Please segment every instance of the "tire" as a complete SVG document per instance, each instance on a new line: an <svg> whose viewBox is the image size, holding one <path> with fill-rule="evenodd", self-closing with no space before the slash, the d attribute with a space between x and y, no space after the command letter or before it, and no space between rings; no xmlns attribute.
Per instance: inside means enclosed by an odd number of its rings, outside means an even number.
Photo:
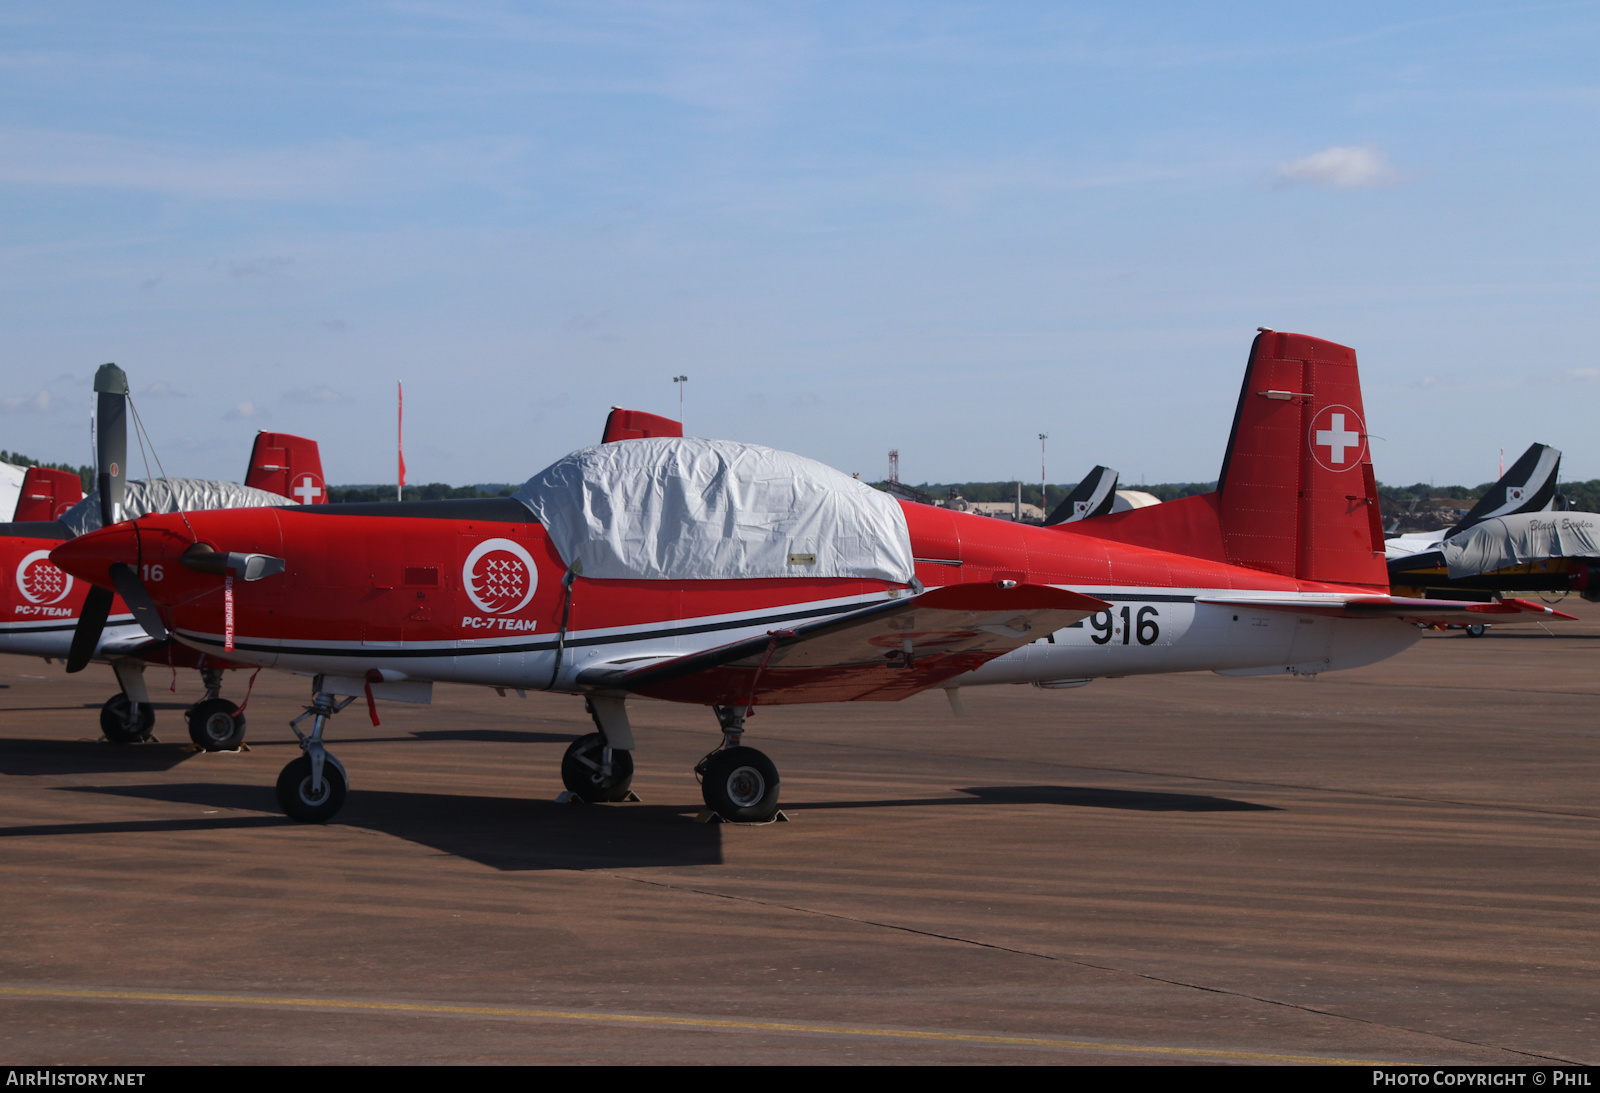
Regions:
<svg viewBox="0 0 1600 1093"><path fill-rule="evenodd" d="M567 790L577 797L589 803L622 801L628 794L634 769L631 751L613 749L610 777L602 777L597 769L601 764L604 741L600 733L589 733L575 740L564 753L561 765L562 781Z"/></svg>
<svg viewBox="0 0 1600 1093"><path fill-rule="evenodd" d="M346 798L347 786L343 773L333 761L325 761L323 767L323 795L319 798L311 795L311 759L303 754L285 766L276 783L277 800L287 816L301 823L325 823L339 812Z"/></svg>
<svg viewBox="0 0 1600 1093"><path fill-rule="evenodd" d="M1479 638L1483 637L1487 629L1487 624L1472 624L1464 627L1465 632L1468 637L1475 638Z"/></svg>
<svg viewBox="0 0 1600 1093"><path fill-rule="evenodd" d="M753 748L740 746L717 751L708 756L697 769L702 779L703 796L707 807L724 819L736 822L768 822L778 812L779 780L775 765L765 754Z"/></svg>
<svg viewBox="0 0 1600 1093"><path fill-rule="evenodd" d="M246 720L238 711L238 707L229 700L218 698L196 703L186 711L189 735L196 746L207 752L236 750L245 738Z"/></svg>
<svg viewBox="0 0 1600 1093"><path fill-rule="evenodd" d="M155 718L154 708L149 703L141 704L137 723L130 726L128 722L130 703L126 695L119 693L106 700L100 711L100 726L106 739L113 744L132 744L146 741L150 738Z"/></svg>

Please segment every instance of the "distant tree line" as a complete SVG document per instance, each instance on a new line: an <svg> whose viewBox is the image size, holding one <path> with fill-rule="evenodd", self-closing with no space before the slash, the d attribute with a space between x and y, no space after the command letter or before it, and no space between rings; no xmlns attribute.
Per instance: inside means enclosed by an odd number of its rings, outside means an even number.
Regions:
<svg viewBox="0 0 1600 1093"><path fill-rule="evenodd" d="M404 487L403 501L454 499L466 499L510 496L516 488L508 484L493 483L456 487L437 482L424 485L409 485ZM396 501L396 487L391 485L328 486L329 503L385 501Z"/></svg>
<svg viewBox="0 0 1600 1093"><path fill-rule="evenodd" d="M1381 505L1386 516L1409 511L1414 505L1419 509L1470 509L1494 483L1490 482L1473 487L1454 485L1441 487L1422 483L1405 486L1378 484ZM950 497L953 491L970 501L993 502L1014 502L1017 497L1017 480L996 482L922 483L915 488L940 500ZM1119 488L1149 493L1164 502L1214 491L1217 487L1217 482L1134 484L1119 481ZM1570 501L1570 507L1578 511L1600 512L1600 479L1583 482L1562 482L1558 488ZM1075 483L1049 485L1048 503L1053 507L1077 487ZM1040 485L1022 484L1022 501L1027 504L1040 505ZM882 490L888 482L871 483Z"/></svg>

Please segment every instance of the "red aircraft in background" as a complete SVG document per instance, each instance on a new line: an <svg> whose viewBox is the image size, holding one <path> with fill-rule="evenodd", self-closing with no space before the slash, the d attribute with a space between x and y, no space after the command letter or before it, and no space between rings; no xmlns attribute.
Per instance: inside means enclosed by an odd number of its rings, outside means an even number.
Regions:
<svg viewBox="0 0 1600 1093"><path fill-rule="evenodd" d="M79 670L91 660L110 663L122 689L102 706L99 724L112 743L131 743L150 738L155 715L143 678L147 664L199 669L206 695L185 713L192 740L209 751L237 747L245 735L245 720L235 703L220 697L223 669L249 667L190 647L152 638L117 596L96 590L58 569L49 553L74 535L116 522L126 515L176 511L198 504L281 504L291 498L313 505L327 502L318 445L313 441L287 434L260 432L255 438L243 489L232 483L172 478L125 484L127 382L121 369L109 364L96 373L99 478L96 491L85 498L76 473L31 466L23 482L15 521L0 524L0 574L11 579L0 581L0 652L68 660L68 671ZM87 601L93 601L100 622L93 643L73 641Z"/></svg>
<svg viewBox="0 0 1600 1093"><path fill-rule="evenodd" d="M707 806L729 820L764 821L778 809L778 769L743 740L747 719L760 705L897 699L943 687L959 711L958 687L1015 681L1066 687L1100 676L1208 669L1233 674L1312 674L1375 662L1409 647L1422 624L1561 613L1533 604L1402 599L1391 596L1355 352L1313 337L1262 331L1252 349L1216 493L1050 527L1025 526L894 499L812 460L750 445L679 437L676 422L617 410L604 443L560 459L508 498L223 511L139 517L62 544L51 557L69 574L120 593L145 626L206 654L314 676L312 705L292 724L305 752L279 775L278 801L296 820L324 822L342 807L349 778L322 740L330 717L359 696L374 699L429 702L435 680L582 695L598 730L572 743L561 764L567 789L586 800L621 800L634 770L627 700L642 697L712 706L723 740L696 767ZM86 610L80 636L91 638L95 617Z"/></svg>

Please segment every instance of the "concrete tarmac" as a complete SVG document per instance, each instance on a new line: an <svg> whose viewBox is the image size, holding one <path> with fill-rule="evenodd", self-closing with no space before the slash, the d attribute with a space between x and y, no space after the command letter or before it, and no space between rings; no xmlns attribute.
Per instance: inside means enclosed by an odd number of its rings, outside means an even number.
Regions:
<svg viewBox="0 0 1600 1093"><path fill-rule="evenodd" d="M180 710L200 694L195 674L151 670L160 743L121 748L98 741L97 707L115 688L103 665L72 677L38 660L0 657L0 1057L8 1064L657 1062L1262 1063L1311 1060L1418 1063L1600 1063L1600 608L1578 604L1584 623L1495 629L1482 639L1438 632L1388 663L1308 681L1187 675L1098 681L1068 692L1006 687L964 691L968 717L954 718L941 691L902 703L761 709L745 737L778 763L789 822L757 827L702 825L692 764L719 739L709 710L635 702L638 805L556 805L562 749L589 724L576 698L439 686L432 707L382 704L377 728L358 703L334 719L328 741L352 774L350 801L333 825L301 827L278 814L271 786L296 749L285 723L309 696L306 679L262 672L249 703L249 751L212 755L190 752Z"/></svg>

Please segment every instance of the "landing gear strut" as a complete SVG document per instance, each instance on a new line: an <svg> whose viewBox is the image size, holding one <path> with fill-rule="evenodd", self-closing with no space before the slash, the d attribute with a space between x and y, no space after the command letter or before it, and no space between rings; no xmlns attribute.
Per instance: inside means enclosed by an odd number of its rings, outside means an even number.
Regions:
<svg viewBox="0 0 1600 1093"><path fill-rule="evenodd" d="M302 823L325 823L341 810L347 792L348 780L342 764L324 748L322 737L327 720L354 701L354 695L340 700L319 690L304 713L290 722L305 754L286 765L277 780L276 793L280 806L289 817ZM309 736L300 731L299 724L308 718L312 718L312 730Z"/></svg>
<svg viewBox="0 0 1600 1093"><path fill-rule="evenodd" d="M778 813L779 781L777 769L770 759L759 750L741 745L745 711L743 707L715 706L714 710L723 733L722 745L705 756L695 767L695 772L701 781L703 797L708 808L726 820L737 822L767 822Z"/></svg>
<svg viewBox="0 0 1600 1093"><path fill-rule="evenodd" d="M245 738L246 721L236 704L220 697L222 674L221 669L202 669L201 674L206 690L204 698L190 707L185 714L191 739L196 746L206 751L236 750Z"/></svg>

